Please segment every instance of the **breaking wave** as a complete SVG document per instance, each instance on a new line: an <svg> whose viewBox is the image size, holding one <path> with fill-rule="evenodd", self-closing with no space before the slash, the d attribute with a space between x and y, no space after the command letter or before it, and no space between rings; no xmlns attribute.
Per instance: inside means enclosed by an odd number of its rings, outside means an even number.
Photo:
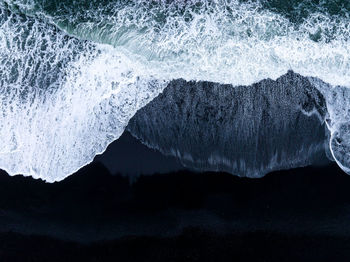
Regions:
<svg viewBox="0 0 350 262"><path fill-rule="evenodd" d="M331 133L330 146L333 157L345 171L350 171L350 120L348 90L350 75L350 8L348 2L326 3L330 1L295 0L279 6L279 1L247 1L231 0L201 1L191 0L187 1L95 0L91 1L1 0L0 5L0 128L0 167L12 174L22 174L44 179L50 182L61 180L92 160L96 154L103 152L108 144L119 137L134 114L163 91L171 80L206 81L235 86L250 85L267 78L276 79L291 70L309 78L309 82L317 88L325 98L327 111L324 118Z"/></svg>

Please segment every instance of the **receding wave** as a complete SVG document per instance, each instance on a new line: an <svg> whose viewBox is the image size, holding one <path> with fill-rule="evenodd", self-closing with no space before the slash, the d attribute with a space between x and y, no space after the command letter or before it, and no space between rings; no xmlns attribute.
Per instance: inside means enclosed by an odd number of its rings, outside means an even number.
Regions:
<svg viewBox="0 0 350 262"><path fill-rule="evenodd" d="M184 166L202 171L222 171L244 177L261 177L272 171L287 169L318 163L327 163L326 154L328 153L326 141L328 134L323 120L326 112L325 100L319 91L312 85L308 79L290 71L275 81L271 80L265 80L250 86L240 86L224 85L207 82L186 82L182 80L173 80L161 94L136 113L127 126L127 130L149 147L156 149L164 154L176 157Z"/></svg>
<svg viewBox="0 0 350 262"><path fill-rule="evenodd" d="M108 144L120 136L132 116L161 92L172 79L180 79L213 82L235 86L251 84L268 78L276 79L290 70L308 77L310 81L325 97L327 108L325 119L331 132L330 146L334 158L345 171L350 167L348 129L349 116L347 95L350 76L350 31L349 4L345 2L330 3L326 1L316 4L309 0L287 1L287 5L279 5L279 1L240 1L236 0L198 1L139 1L78 1L0 0L0 90L1 94L0 141L3 146L0 153L0 166L12 174L22 173L50 181L60 180L92 160L95 155L103 151Z"/></svg>

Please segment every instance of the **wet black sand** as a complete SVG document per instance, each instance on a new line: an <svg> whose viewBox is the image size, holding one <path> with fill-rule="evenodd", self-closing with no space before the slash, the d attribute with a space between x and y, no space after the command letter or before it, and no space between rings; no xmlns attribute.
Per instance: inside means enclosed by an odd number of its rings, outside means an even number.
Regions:
<svg viewBox="0 0 350 262"><path fill-rule="evenodd" d="M241 178L225 173L197 173L186 170L176 170L167 173L142 176L138 178L112 173L101 162L101 157L94 162L83 168L74 175L59 183L49 184L42 181L20 176L10 177L3 171L0 175L0 261L350 261L350 176L346 175L334 164L301 168L271 173L261 179L251 179ZM136 167L140 157L150 157L146 149L136 145L140 149L136 155L130 153L130 157L134 157ZM157 153L153 152L152 158L157 159Z"/></svg>

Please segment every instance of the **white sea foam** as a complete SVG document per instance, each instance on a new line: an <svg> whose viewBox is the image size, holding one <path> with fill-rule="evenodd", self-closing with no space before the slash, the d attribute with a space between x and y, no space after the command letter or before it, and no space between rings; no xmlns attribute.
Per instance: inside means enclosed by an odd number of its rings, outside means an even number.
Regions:
<svg viewBox="0 0 350 262"><path fill-rule="evenodd" d="M237 0L219 1L173 1L169 4L162 1L151 4L147 1L130 1L123 5L112 1L105 6L97 5L95 0L88 6L67 6L50 10L38 2L30 1L0 1L0 89L1 95L0 142L3 146L0 151L0 166L12 174L22 173L50 181L60 180L92 160L95 155L103 151L110 142L118 138L135 112L150 101L165 88L167 82L173 79L201 80L238 85L248 85L266 78L276 79L290 69L305 76L316 77L332 85L348 86L350 78L350 19L328 16L322 13L314 13L297 25L281 15L261 8L258 3L241 3ZM329 110L348 111L347 103L328 103ZM348 119L339 112L336 118Z"/></svg>
<svg viewBox="0 0 350 262"><path fill-rule="evenodd" d="M19 16L9 14L0 29L1 34L0 61L1 90L0 141L1 146L0 157L0 166L11 174L20 174L29 175L51 182L63 179L70 174L91 161L96 154L104 151L107 145L120 136L132 115L161 91L167 83L152 78L147 69L109 46L101 46L97 48L88 43L83 44L57 31L51 26L47 26L39 22L24 19L20 20L21 27L17 29Z"/></svg>

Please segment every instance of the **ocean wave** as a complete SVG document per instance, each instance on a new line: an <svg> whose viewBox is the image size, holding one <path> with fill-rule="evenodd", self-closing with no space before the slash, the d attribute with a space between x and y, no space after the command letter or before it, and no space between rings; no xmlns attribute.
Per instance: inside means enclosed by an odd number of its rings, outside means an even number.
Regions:
<svg viewBox="0 0 350 262"><path fill-rule="evenodd" d="M240 1L236 0L198 1L69 1L1 0L0 5L0 90L1 96L0 141L3 146L0 153L0 167L6 169L11 175L19 173L51 181L61 180L92 160L95 155L104 151L107 145L120 136L132 116L161 92L172 79L183 79L189 81L208 81L235 86L246 85L247 90L251 84L268 78L276 79L290 70L309 77L325 98L328 112L326 118L331 135L330 145L333 156L346 172L350 164L347 155L348 119L347 93L350 76L350 31L347 4L340 2L335 6L324 1L316 5L311 1L296 1L286 6L278 6L278 1Z"/></svg>
<svg viewBox="0 0 350 262"><path fill-rule="evenodd" d="M47 21L54 24L67 33L77 38L110 45L128 52L127 56L146 64L158 78L169 79L182 78L186 80L208 81L238 85L247 85L268 78L276 79L287 71L292 70L303 75L317 77L333 85L347 85L350 77L350 48L348 42L350 38L350 19L345 15L333 15L328 12L321 12L310 7L310 11L296 22L292 21L288 12L273 12L275 6L259 1L218 0L214 1L100 1L29 1L6 1L11 8L32 16L40 16ZM302 3L311 1L296 1ZM271 8L264 8L267 4ZM306 9L303 5L300 10Z"/></svg>

